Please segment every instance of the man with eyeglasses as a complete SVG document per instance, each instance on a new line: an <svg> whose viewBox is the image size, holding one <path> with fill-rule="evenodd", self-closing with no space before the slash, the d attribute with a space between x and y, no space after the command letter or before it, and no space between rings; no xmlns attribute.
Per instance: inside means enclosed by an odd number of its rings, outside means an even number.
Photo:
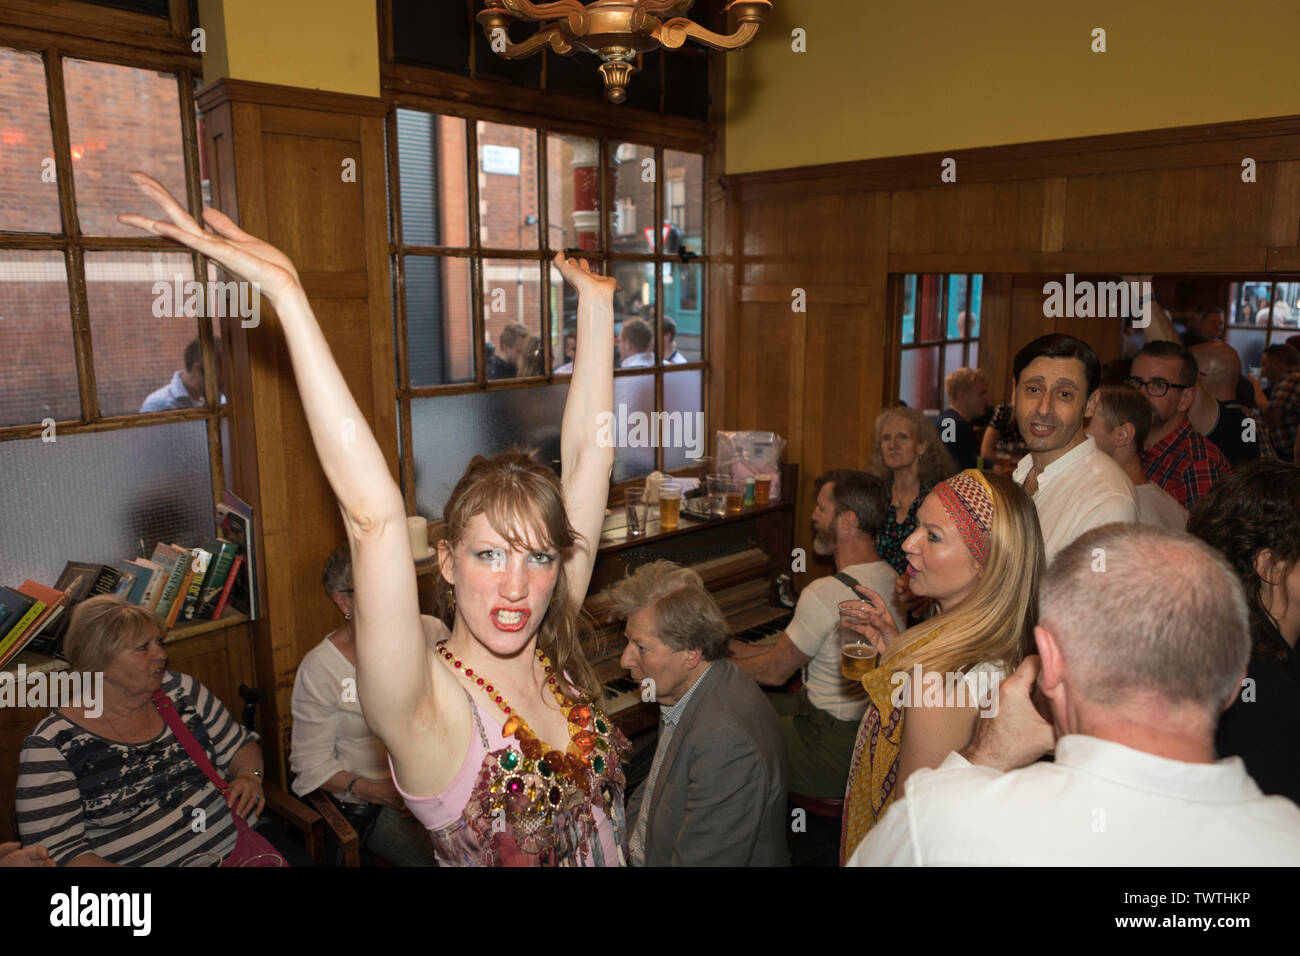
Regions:
<svg viewBox="0 0 1300 956"><path fill-rule="evenodd" d="M1186 414L1194 401L1199 369L1194 356L1180 343L1154 340L1145 345L1134 359L1127 384L1141 391L1152 406L1153 422L1142 457L1142 469L1148 480L1160 485L1189 510L1231 466L1219 449L1195 431Z"/></svg>

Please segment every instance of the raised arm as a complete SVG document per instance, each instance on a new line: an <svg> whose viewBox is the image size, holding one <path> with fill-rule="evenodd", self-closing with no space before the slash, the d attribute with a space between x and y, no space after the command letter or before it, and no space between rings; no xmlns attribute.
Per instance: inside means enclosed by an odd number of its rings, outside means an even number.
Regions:
<svg viewBox="0 0 1300 956"><path fill-rule="evenodd" d="M139 172L132 179L167 212L168 222L133 214L120 216L118 220L194 248L244 279L257 284L274 306L282 326L317 455L342 512L351 547L356 607L359 690L367 720L395 757L413 748L409 730L417 710L428 717L433 693L419 611L415 573L406 529L404 503L383 456L330 351L292 263L282 252L246 233L218 210L204 209L204 219L218 234L206 233L160 184Z"/></svg>
<svg viewBox="0 0 1300 956"><path fill-rule="evenodd" d="M614 457L612 442L600 443L601 413L611 414L613 405L613 298L617 283L613 278L592 274L583 261L566 259L558 253L554 261L563 276L578 291L577 336L573 373L562 418L562 482L569 521L580 537L566 562L565 570L571 597L580 607L588 589L603 523Z"/></svg>

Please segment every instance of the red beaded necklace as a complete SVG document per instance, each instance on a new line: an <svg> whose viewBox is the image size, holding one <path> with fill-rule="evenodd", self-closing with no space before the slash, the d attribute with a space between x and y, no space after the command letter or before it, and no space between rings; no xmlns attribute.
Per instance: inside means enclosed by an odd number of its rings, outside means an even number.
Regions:
<svg viewBox="0 0 1300 956"><path fill-rule="evenodd" d="M437 649L456 669L460 670L488 695L507 717L502 729L502 737L514 737L527 761L542 761L558 776L567 776L586 791L587 773L592 767L592 754L601 735L608 732L608 726L603 719L595 717L590 705L573 703L562 692L554 675L551 663L541 648L536 649L537 660L543 665L549 687L566 719L570 740L565 754L550 748L536 736L527 723L492 685L455 657L442 640L437 645ZM604 770L604 759L598 757L597 773ZM593 724L600 733L592 731Z"/></svg>

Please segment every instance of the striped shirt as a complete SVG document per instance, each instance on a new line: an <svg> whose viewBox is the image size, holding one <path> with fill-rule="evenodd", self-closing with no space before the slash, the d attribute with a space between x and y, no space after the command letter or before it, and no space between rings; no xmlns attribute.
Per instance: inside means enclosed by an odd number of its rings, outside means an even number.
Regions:
<svg viewBox="0 0 1300 956"><path fill-rule="evenodd" d="M168 726L153 740L136 744L117 743L86 730L55 711L50 713L23 742L15 802L19 831L24 845L44 845L59 866L89 851L112 863L137 866L170 866L200 852L229 853L238 835L224 798L185 751ZM235 752L258 736L243 729L214 695L192 677L167 670L162 686L185 724L217 768L224 775Z"/></svg>

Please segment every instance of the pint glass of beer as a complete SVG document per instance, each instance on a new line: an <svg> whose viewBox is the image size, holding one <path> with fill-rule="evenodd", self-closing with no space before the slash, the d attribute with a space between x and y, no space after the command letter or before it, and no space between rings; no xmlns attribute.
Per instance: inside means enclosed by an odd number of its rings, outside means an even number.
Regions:
<svg viewBox="0 0 1300 956"><path fill-rule="evenodd" d="M666 478L660 485L658 502L660 511L660 526L663 531L672 530L678 527L681 501L682 497L682 486L680 482Z"/></svg>
<svg viewBox="0 0 1300 956"><path fill-rule="evenodd" d="M838 625L841 641L841 673L845 679L857 683L866 674L876 667L878 654L874 646L861 634L847 626L842 616ZM844 610L843 602L840 607L842 615Z"/></svg>

